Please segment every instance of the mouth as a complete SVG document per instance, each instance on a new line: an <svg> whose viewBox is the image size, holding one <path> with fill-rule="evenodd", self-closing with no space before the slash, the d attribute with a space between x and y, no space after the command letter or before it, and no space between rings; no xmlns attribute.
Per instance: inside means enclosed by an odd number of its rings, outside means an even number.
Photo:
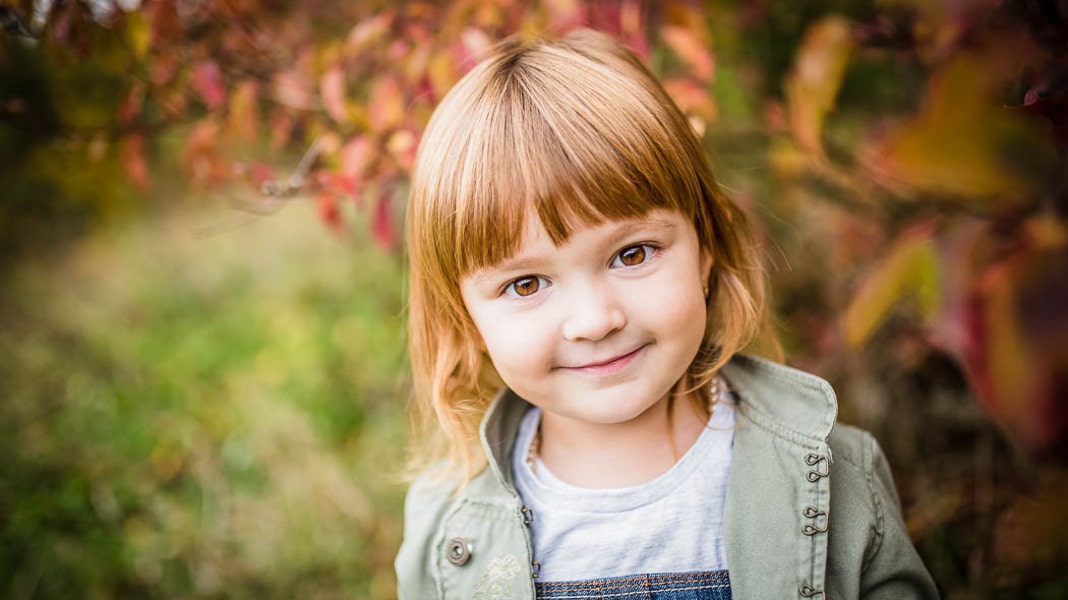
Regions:
<svg viewBox="0 0 1068 600"><path fill-rule="evenodd" d="M565 367L568 370L585 373L601 375L613 374L624 369L632 363L644 350L646 346L643 345L630 352L603 360L587 363L580 365Z"/></svg>

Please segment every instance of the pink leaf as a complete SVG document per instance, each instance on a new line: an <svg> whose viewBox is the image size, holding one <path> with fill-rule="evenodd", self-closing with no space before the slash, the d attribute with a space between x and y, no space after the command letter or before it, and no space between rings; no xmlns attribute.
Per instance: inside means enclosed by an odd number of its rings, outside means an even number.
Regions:
<svg viewBox="0 0 1068 600"><path fill-rule="evenodd" d="M695 115L712 122L716 118L718 111L710 90L708 86L690 78L673 78L663 82L665 89L682 111L688 115Z"/></svg>
<svg viewBox="0 0 1068 600"><path fill-rule="evenodd" d="M492 43L489 37L483 30L473 27L467 27L461 32L459 48L456 51L458 62L465 70L479 61L487 55L492 47Z"/></svg>
<svg viewBox="0 0 1068 600"><path fill-rule="evenodd" d="M208 60L201 63L194 69L192 77L192 85L209 109L216 110L223 106L226 100L226 92L223 84L221 72L216 62Z"/></svg>
<svg viewBox="0 0 1068 600"><path fill-rule="evenodd" d="M398 126L404 118L406 110L405 101L402 86L395 76L385 76L373 84L369 106L369 117L371 130L379 132L389 130Z"/></svg>
<svg viewBox="0 0 1068 600"><path fill-rule="evenodd" d="M348 111L345 99L345 80L344 73L340 67L335 65L327 70L320 80L320 93L322 97L324 107L331 118L340 123L346 122L348 118Z"/></svg>
<svg viewBox="0 0 1068 600"><path fill-rule="evenodd" d="M681 26L673 25L664 25L660 33L667 44L692 70L699 80L709 84L713 80L715 67L713 55L709 49L692 30Z"/></svg>
<svg viewBox="0 0 1068 600"><path fill-rule="evenodd" d="M583 3L578 0L546 0L544 4L548 10L551 27L559 31L564 31L581 26L585 21L585 12Z"/></svg>
<svg viewBox="0 0 1068 600"><path fill-rule="evenodd" d="M388 32L393 20L393 14L387 11L376 15L359 23L351 29L346 41L346 54L351 55L358 55L367 48L375 44Z"/></svg>
<svg viewBox="0 0 1068 600"><path fill-rule="evenodd" d="M314 101L311 86L303 74L296 71L288 71L275 74L273 81L273 95L276 101L288 107L300 110L311 110L314 106Z"/></svg>
<svg viewBox="0 0 1068 600"><path fill-rule="evenodd" d="M261 162L257 162L248 166L247 171L247 175L250 181L253 185L254 189L258 190L262 189L263 185L268 182L276 180L273 168L266 164Z"/></svg>
<svg viewBox="0 0 1068 600"><path fill-rule="evenodd" d="M213 118L209 117L197 123L187 137L182 157L182 164L187 178L196 186L203 186L213 184L220 180L226 170L219 154L219 125Z"/></svg>
<svg viewBox="0 0 1068 600"><path fill-rule="evenodd" d="M356 136L343 146L341 150L341 172L346 176L358 181L364 177L366 171L374 156L374 148L370 139L365 136Z"/></svg>

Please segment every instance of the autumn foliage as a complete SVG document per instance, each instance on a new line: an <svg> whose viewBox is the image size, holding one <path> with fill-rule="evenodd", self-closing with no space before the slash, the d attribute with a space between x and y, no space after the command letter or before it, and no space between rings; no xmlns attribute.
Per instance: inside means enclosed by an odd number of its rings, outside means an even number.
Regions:
<svg viewBox="0 0 1068 600"><path fill-rule="evenodd" d="M107 213L121 191L113 181L146 195L159 185L159 164L172 161L191 190L231 189L236 213L251 218L274 213L291 200L311 199L327 228L341 235L369 234L382 249L399 252L403 202L421 130L441 95L503 35L549 35L581 26L607 30L623 39L655 70L709 147L724 182L764 226L782 334L791 361L826 375L842 390L846 414L887 437L895 436L895 392L918 395L908 406L926 411L924 378L941 372L997 426L1004 451L1035 470L1062 463L1068 444L1068 251L1068 5L1034 0L751 2L596 0L401 2L151 1L138 7L56 0L43 14L31 2L1 3L6 27L0 57L0 123L5 161L67 194L75 211ZM1002 558L1022 570L1004 585L1028 585L1067 548L1049 532L1066 479L1043 470L1041 482L972 510L989 518L985 528L1013 548L1032 542L1047 554L956 556L952 565ZM976 483L969 480L947 495L946 510L916 508L910 527L937 550L937 535L961 524L958 512ZM904 481L906 509L928 501L919 467ZM940 585L976 589L974 577L946 567ZM879 402L852 401L870 387ZM938 429L920 427L917 436L938 435ZM27 184L14 190L25 195L37 189Z"/></svg>

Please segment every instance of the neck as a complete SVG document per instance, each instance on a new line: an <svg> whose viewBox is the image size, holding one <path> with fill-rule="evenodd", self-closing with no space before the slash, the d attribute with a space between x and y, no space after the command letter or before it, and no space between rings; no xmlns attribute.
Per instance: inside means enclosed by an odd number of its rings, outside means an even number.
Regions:
<svg viewBox="0 0 1068 600"><path fill-rule="evenodd" d="M699 391L674 399L665 397L636 418L623 423L609 424L593 424L581 422L543 411L540 432L539 454L542 461L553 474L564 482L584 488L615 488L635 486L650 481L670 469L698 438L707 421L703 407L704 393Z"/></svg>

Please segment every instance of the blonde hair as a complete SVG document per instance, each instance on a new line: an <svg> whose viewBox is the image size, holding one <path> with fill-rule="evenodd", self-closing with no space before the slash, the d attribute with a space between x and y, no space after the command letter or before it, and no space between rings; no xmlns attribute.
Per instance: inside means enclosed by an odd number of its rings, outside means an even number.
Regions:
<svg viewBox="0 0 1068 600"><path fill-rule="evenodd" d="M503 386L481 348L479 336L461 298L460 279L475 270L498 263L518 250L526 214L537 214L553 242L561 245L575 229L604 221L641 217L653 208L672 209L692 220L702 248L713 256L704 342L687 374L694 387L708 384L723 364L747 344L765 325L765 274L746 217L718 188L699 141L686 118L635 55L606 34L580 29L556 41L508 39L456 84L432 115L418 150L406 218L410 268L409 329L416 409L415 456L423 459L444 455L467 481L484 466L485 458L479 447L478 426L490 403Z"/></svg>

